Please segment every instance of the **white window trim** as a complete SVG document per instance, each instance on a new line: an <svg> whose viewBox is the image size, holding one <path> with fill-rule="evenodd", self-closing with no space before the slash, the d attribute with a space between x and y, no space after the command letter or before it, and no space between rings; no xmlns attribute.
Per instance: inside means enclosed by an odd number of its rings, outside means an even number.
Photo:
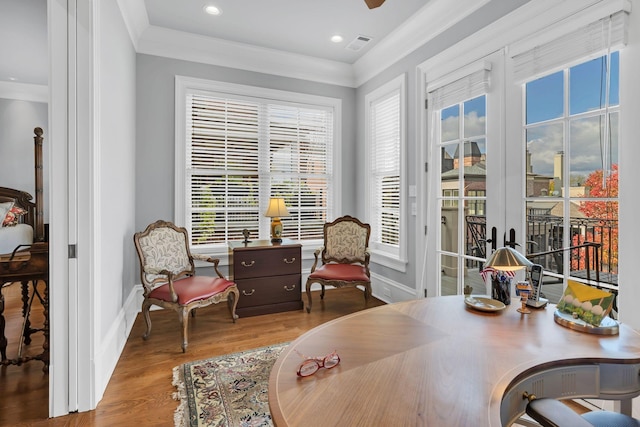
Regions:
<svg viewBox="0 0 640 427"><path fill-rule="evenodd" d="M201 91L222 93L295 103L300 103L324 106L334 110L334 138L332 163L334 188L332 190L333 199L331 203L333 214L329 213L330 217L342 211L342 191L340 183L342 182L342 99L281 90L202 79L175 75L175 170L174 223L183 227L186 223L186 211L184 207L187 200L186 181L187 183L185 149L186 141L186 96L189 91ZM218 248L217 250L205 249L193 249L194 253L205 252L215 258L220 258L220 265L228 265L228 248ZM303 243L303 253L311 252L324 243L320 240L308 240Z"/></svg>
<svg viewBox="0 0 640 427"><path fill-rule="evenodd" d="M368 206L372 203L370 194L371 190L371 145L370 122L371 105L374 101L395 91L399 91L400 97L400 177L399 247L397 252L385 250L381 247L370 244L371 262L405 273L407 264L407 206L406 177L407 173L406 154L407 107L406 94L406 74L402 74L369 93L365 97L365 171L366 182L365 187L365 209L367 213L365 217L367 222L371 222Z"/></svg>

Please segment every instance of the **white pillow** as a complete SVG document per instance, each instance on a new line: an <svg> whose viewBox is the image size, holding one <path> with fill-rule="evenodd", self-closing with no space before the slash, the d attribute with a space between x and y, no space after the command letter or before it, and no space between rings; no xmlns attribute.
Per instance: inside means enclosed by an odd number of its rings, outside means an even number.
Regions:
<svg viewBox="0 0 640 427"><path fill-rule="evenodd" d="M10 202L4 202L0 203L0 227L4 226L2 225L7 214L11 209L13 207L14 203L13 201L8 201Z"/></svg>

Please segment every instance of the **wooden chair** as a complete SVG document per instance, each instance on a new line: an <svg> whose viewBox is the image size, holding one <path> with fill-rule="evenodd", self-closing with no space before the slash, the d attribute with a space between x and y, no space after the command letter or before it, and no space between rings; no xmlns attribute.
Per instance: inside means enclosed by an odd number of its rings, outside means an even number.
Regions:
<svg viewBox="0 0 640 427"><path fill-rule="evenodd" d="M151 332L150 307L154 305L174 310L178 313L182 329L182 349L185 353L188 344L187 333L189 313L196 315L194 309L227 300L233 323L237 320L236 309L239 293L235 283L226 279L218 269L219 259L190 253L187 230L170 222L158 220L143 231L135 233L134 240L140 262L141 278L144 289L144 299L142 306L147 328L142 338L147 339ZM195 276L194 258L213 263L217 277Z"/></svg>
<svg viewBox="0 0 640 427"><path fill-rule="evenodd" d="M347 215L336 219L332 222L324 224L324 246L314 252L315 260L306 283L306 292L308 299L307 313L310 313L312 305L311 288L312 283L318 283L322 286L321 299L325 296L325 286L333 286L337 288L352 286L350 287L364 286L365 303L371 294L371 287L369 265L370 255L368 251L368 246L370 235L370 225L362 223L357 219ZM320 259L321 265L317 266Z"/></svg>

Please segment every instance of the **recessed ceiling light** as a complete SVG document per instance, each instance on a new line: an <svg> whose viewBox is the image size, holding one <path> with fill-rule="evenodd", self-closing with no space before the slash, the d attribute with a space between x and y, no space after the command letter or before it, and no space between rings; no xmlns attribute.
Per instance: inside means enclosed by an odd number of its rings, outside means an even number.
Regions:
<svg viewBox="0 0 640 427"><path fill-rule="evenodd" d="M343 37L339 35L335 35L331 37L331 41L335 43L339 43L343 41Z"/></svg>
<svg viewBox="0 0 640 427"><path fill-rule="evenodd" d="M218 7L211 5L204 7L205 12L211 15L212 15L216 16L221 14L223 12Z"/></svg>

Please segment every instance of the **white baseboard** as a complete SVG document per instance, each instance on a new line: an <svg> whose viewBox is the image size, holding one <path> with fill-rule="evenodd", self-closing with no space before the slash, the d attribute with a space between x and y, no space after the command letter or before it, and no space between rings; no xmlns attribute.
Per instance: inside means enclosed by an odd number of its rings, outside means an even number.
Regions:
<svg viewBox="0 0 640 427"><path fill-rule="evenodd" d="M417 299L416 290L400 283L391 280L385 277L373 273L371 274L372 290L372 295L376 298L387 303L392 303ZM302 282L302 289L303 293L306 292L305 285L309 272L303 273ZM315 290L320 288L320 284L313 284L311 289ZM335 288L327 287L327 291Z"/></svg>
<svg viewBox="0 0 640 427"><path fill-rule="evenodd" d="M95 387L96 403L102 399L104 392L113 373L132 329L138 313L141 309L142 297L142 285L135 285L127 297L124 304L117 317L114 321L106 336L101 342L101 347L96 356L95 365L96 380Z"/></svg>
<svg viewBox="0 0 640 427"><path fill-rule="evenodd" d="M416 289L407 286L398 282L396 282L385 277L372 273L371 276L373 296L387 303L392 303L417 299Z"/></svg>

